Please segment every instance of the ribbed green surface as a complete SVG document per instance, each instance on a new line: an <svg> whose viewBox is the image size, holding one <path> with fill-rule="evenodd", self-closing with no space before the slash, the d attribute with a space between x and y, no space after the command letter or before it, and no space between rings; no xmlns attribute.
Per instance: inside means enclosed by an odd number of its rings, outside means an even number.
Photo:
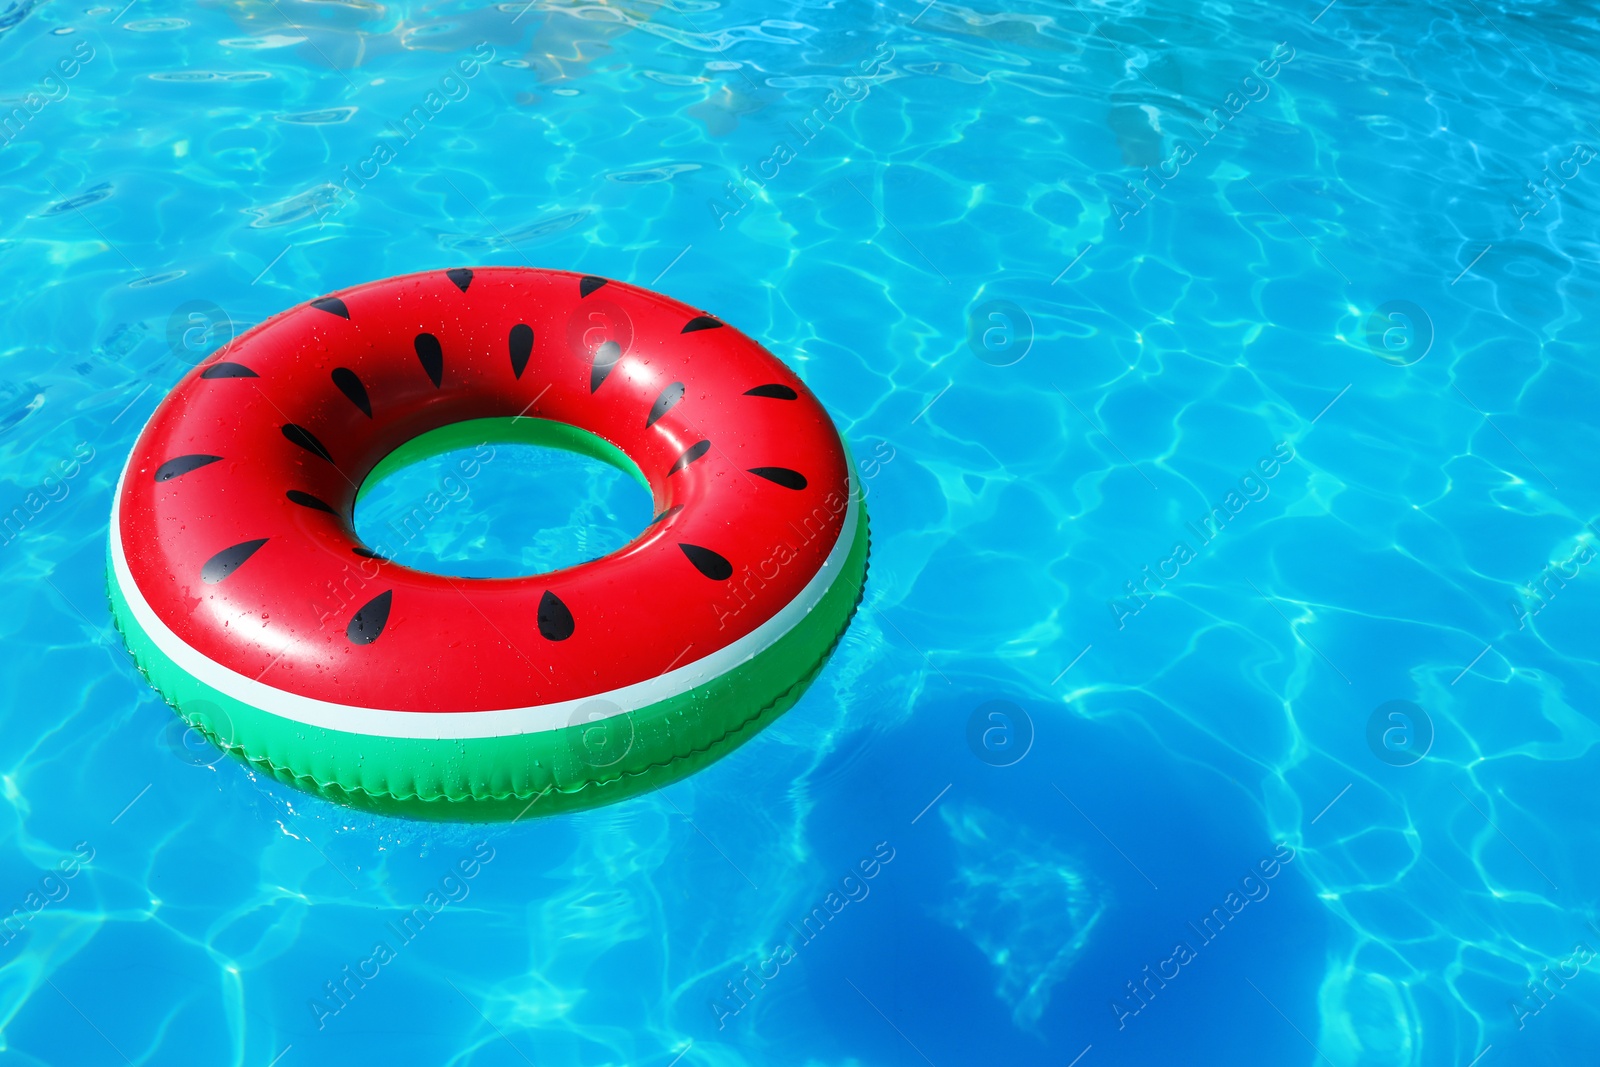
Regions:
<svg viewBox="0 0 1600 1067"><path fill-rule="evenodd" d="M197 681L166 657L134 620L114 575L109 582L113 617L141 671L179 714L222 746L280 780L340 802L377 811L431 819L502 820L593 807L659 787L695 771L737 747L799 698L840 638L863 593L869 545L865 505L861 506L853 546L836 582L798 626L746 663L686 694L599 722L513 737L440 740L372 737L305 725L258 710Z"/></svg>

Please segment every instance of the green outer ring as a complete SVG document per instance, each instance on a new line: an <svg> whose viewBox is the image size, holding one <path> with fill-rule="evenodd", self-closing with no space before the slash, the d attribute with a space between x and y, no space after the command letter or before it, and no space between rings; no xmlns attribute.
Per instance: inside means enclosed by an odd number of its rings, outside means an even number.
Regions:
<svg viewBox="0 0 1600 1067"><path fill-rule="evenodd" d="M303 724L259 710L193 678L165 655L133 617L108 564L108 586L113 619L141 672L183 719L218 745L280 781L361 809L425 819L494 821L579 810L624 799L686 777L741 745L798 700L838 644L864 593L869 549L868 517L861 499L854 542L836 581L798 625L737 668L673 698L603 720L534 733L498 737L437 740L360 735ZM388 461L416 444L405 463L457 447L481 434L468 433L439 449L413 441L382 460L363 484L368 486L405 464ZM614 455L558 444L542 434L537 443L566 447L615 463ZM578 431L586 438L624 455L595 436Z"/></svg>

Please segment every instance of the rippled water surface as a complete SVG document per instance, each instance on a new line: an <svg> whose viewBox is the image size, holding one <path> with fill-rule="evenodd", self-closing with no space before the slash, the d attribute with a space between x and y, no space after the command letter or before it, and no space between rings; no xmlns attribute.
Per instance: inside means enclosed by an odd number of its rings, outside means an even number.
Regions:
<svg viewBox="0 0 1600 1067"><path fill-rule="evenodd" d="M1149 3L518 2L501 5L139 0L125 8L19 0L0 10L0 254L8 295L0 357L4 688L0 716L0 1062L22 1064L879 1065L1216 1063L1406 1065L1587 1064L1600 1046L1600 867L1597 857L1597 347L1600 27L1591 4ZM467 264L538 264L650 285L735 324L799 370L850 439L873 519L872 569L864 605L828 668L797 707L732 757L663 792L581 815L482 829L378 820L284 789L193 741L121 653L105 601L103 563L112 485L145 417L185 369L234 333L307 298L376 277ZM648 520L609 467L530 463L485 481L421 534L415 557L512 574L599 554ZM566 478L527 512L526 486Z"/></svg>

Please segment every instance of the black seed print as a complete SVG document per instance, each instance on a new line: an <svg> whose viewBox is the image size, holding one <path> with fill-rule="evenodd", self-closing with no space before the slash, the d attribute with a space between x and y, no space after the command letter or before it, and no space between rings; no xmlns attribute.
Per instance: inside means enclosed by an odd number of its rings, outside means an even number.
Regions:
<svg viewBox="0 0 1600 1067"><path fill-rule="evenodd" d="M263 538L236 544L215 554L202 568L201 577L208 584L215 584L224 580L253 555L269 539Z"/></svg>
<svg viewBox="0 0 1600 1067"><path fill-rule="evenodd" d="M622 349L616 341L606 341L599 345L594 355L591 371L591 394L597 390L622 357Z"/></svg>
<svg viewBox="0 0 1600 1067"><path fill-rule="evenodd" d="M575 629L574 619L566 605L551 592L545 590L537 610L537 622L540 635L551 641L563 641L571 637Z"/></svg>
<svg viewBox="0 0 1600 1067"><path fill-rule="evenodd" d="M673 382L664 389L653 404L647 417L646 428L650 428L669 410L683 399L687 388L682 382Z"/></svg>
<svg viewBox="0 0 1600 1067"><path fill-rule="evenodd" d="M647 526L653 526L664 522L683 510L684 506L680 504L672 506L653 518Z"/></svg>
<svg viewBox="0 0 1600 1067"><path fill-rule="evenodd" d="M347 637L353 644L368 645L376 641L383 631L390 613L392 598L392 590L378 595L356 612L347 627Z"/></svg>
<svg viewBox="0 0 1600 1067"><path fill-rule="evenodd" d="M201 379L255 378L259 376L254 371L240 364L231 362L218 362L207 367L201 372Z"/></svg>
<svg viewBox="0 0 1600 1067"><path fill-rule="evenodd" d="M303 427L292 423L282 426L282 433L288 440L327 461L333 463L333 457L316 437Z"/></svg>
<svg viewBox="0 0 1600 1067"><path fill-rule="evenodd" d="M580 282L580 298L586 297L596 290L607 284L607 279L593 276L584 276Z"/></svg>
<svg viewBox="0 0 1600 1067"><path fill-rule="evenodd" d="M694 566L707 578L722 582L732 576L733 570L731 563L721 555L709 549L694 545L680 543L679 547Z"/></svg>
<svg viewBox="0 0 1600 1067"><path fill-rule="evenodd" d="M674 462L668 472L668 477L685 468L706 454L712 445L708 440L703 440L687 448L681 456Z"/></svg>
<svg viewBox="0 0 1600 1067"><path fill-rule="evenodd" d="M347 368L339 367L331 371L331 379L338 389L368 417L372 418L372 409L370 399L364 385L356 374Z"/></svg>
<svg viewBox="0 0 1600 1067"><path fill-rule="evenodd" d="M760 467L748 469L750 473L784 487L793 490L804 490L808 484L806 478L798 472L791 469L780 467Z"/></svg>
<svg viewBox="0 0 1600 1067"><path fill-rule="evenodd" d="M509 336L509 349L512 368L516 379L520 378L530 358L535 339L534 331L527 324L518 324L512 327Z"/></svg>
<svg viewBox="0 0 1600 1067"><path fill-rule="evenodd" d="M796 400L798 395L794 389L785 385L775 383L758 386L746 391L744 395L785 400Z"/></svg>
<svg viewBox="0 0 1600 1067"><path fill-rule="evenodd" d="M352 546L352 552L360 557L376 560L382 562L388 562L388 558L362 546Z"/></svg>
<svg viewBox="0 0 1600 1067"><path fill-rule="evenodd" d="M338 514L335 508L312 495L303 491L290 489L286 494L287 499L298 505L336 515Z"/></svg>
<svg viewBox="0 0 1600 1067"><path fill-rule="evenodd" d="M446 271L448 277L463 293L467 291L473 279L473 270L462 268L454 268Z"/></svg>
<svg viewBox="0 0 1600 1067"><path fill-rule="evenodd" d="M419 333L414 340L414 346L417 356L429 378L436 387L441 386L443 367L443 353L438 339L430 333Z"/></svg>
<svg viewBox="0 0 1600 1067"><path fill-rule="evenodd" d="M682 328L681 333L686 333L723 327L724 323L710 316L702 315L691 320Z"/></svg>
<svg viewBox="0 0 1600 1067"><path fill-rule="evenodd" d="M348 309L342 300L332 296L318 298L310 302L310 306L349 320L350 316Z"/></svg>
<svg viewBox="0 0 1600 1067"><path fill-rule="evenodd" d="M191 454L173 458L160 465L155 472L154 480L158 482L168 481L220 460L223 457L206 454Z"/></svg>

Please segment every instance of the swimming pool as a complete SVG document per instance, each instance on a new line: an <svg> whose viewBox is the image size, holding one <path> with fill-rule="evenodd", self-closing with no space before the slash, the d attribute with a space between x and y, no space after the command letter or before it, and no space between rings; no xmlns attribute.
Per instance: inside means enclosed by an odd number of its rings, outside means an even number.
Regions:
<svg viewBox="0 0 1600 1067"><path fill-rule="evenodd" d="M1600 1038L1596 761L1594 334L1596 93L1600 26L1575 5L1264 5L651 2L398 5L361 0L87 6L21 0L0 11L0 248L11 292L0 387L6 687L0 713L0 1051L15 1063L755 1065L1294 1063L1389 1065L1572 1063ZM471 264L558 267L654 287L739 327L798 370L849 438L873 520L872 568L862 609L827 669L797 707L728 759L660 793L578 815L477 827L377 819L288 790L195 741L131 667L109 622L103 570L111 487L142 423L178 376L231 335L307 298L380 276ZM521 573L603 554L648 522L647 502L609 467L511 450L404 547L403 561L452 573ZM439 472L419 466L375 494L357 527L375 531L430 492Z"/></svg>

